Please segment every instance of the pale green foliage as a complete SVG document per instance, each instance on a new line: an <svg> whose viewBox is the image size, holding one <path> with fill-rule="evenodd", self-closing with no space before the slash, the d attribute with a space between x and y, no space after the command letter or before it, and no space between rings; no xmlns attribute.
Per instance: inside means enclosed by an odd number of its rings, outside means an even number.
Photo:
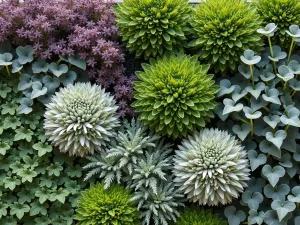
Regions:
<svg viewBox="0 0 300 225"><path fill-rule="evenodd" d="M131 195L129 191L118 185L113 185L107 189L104 188L104 183L99 183L101 184L91 185L90 189L83 192L81 197L78 202L78 208L76 211L77 213L75 217L79 222L77 223L80 225L91 225L89 224L98 225L118 225L116 224L125 225L137 225L140 223L137 219L139 214L136 208L136 204L131 199Z"/></svg>
<svg viewBox="0 0 300 225"><path fill-rule="evenodd" d="M247 48L251 48L258 51L263 49L260 47L263 45L260 36L256 31L260 27L261 21L253 6L244 0L207 0L197 5L195 12L192 16L192 25L194 29L195 39L188 44L192 47L199 50L198 54L202 63L211 64L212 69L216 72L223 72L229 69L234 71L237 67L239 62L239 58Z"/></svg>
<svg viewBox="0 0 300 225"><path fill-rule="evenodd" d="M117 14L117 24L122 37L122 41L126 44L126 48L131 52L135 52L136 56L139 57L149 58L163 55L166 52L172 52L180 50L183 50L183 45L186 38L186 34L189 30L187 25L190 17L191 9L188 3L188 0L125 0L116 8Z"/></svg>
<svg viewBox="0 0 300 225"><path fill-rule="evenodd" d="M54 145L59 147L60 151L64 153L67 152L71 155L83 156L89 154L94 154L95 151L100 151L103 146L115 135L114 129L119 126L119 121L116 113L117 107L113 98L109 93L106 93L104 89L97 85L92 85L89 83L77 83L74 85L69 85L58 92L52 97L52 102L47 105L45 116L45 124L44 126L48 140L52 142Z"/></svg>
<svg viewBox="0 0 300 225"><path fill-rule="evenodd" d="M249 163L246 157L246 153L240 144L239 141L225 131L221 131L217 129L205 129L197 133L182 141L182 144L178 146L179 150L177 150L175 155L173 173L175 177L174 181L180 190L181 190L187 195L187 199L193 202L197 202L201 205L215 206L220 204L224 205L230 203L233 198L237 198L247 185L247 182L250 174Z"/></svg>
<svg viewBox="0 0 300 225"><path fill-rule="evenodd" d="M150 64L142 64L144 71L136 73L139 80L134 82L135 95L134 96L135 100L133 104L134 109L140 114L139 119L157 133L175 138L185 137L188 133L192 133L199 127L204 127L207 122L215 116L212 111L216 105L214 100L218 87L214 85L213 75L207 73L209 66L199 64L196 57L192 57L179 53L180 54L166 55L162 59L154 60L150 60Z"/></svg>

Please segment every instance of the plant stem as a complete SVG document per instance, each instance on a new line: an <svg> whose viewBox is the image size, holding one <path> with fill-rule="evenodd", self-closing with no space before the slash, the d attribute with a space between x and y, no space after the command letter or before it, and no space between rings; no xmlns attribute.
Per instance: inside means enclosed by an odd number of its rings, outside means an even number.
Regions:
<svg viewBox="0 0 300 225"><path fill-rule="evenodd" d="M288 57L287 62L288 65L290 61L290 59L294 45L294 38L292 38L292 42L291 43Z"/></svg>
<svg viewBox="0 0 300 225"><path fill-rule="evenodd" d="M59 65L62 60L61 58L55 63L58 65Z"/></svg>
<svg viewBox="0 0 300 225"><path fill-rule="evenodd" d="M290 125L286 125L284 130L287 131L288 130Z"/></svg>
<svg viewBox="0 0 300 225"><path fill-rule="evenodd" d="M268 40L270 51L271 56L273 59L274 55L274 54L271 41L270 35L268 35ZM275 61L272 61L273 65L274 74L278 73L277 72L276 68L276 64Z"/></svg>
<svg viewBox="0 0 300 225"><path fill-rule="evenodd" d="M293 97L297 92L295 89L291 94L291 97Z"/></svg>
<svg viewBox="0 0 300 225"><path fill-rule="evenodd" d="M249 123L249 122L243 119L239 119L244 123Z"/></svg>
<svg viewBox="0 0 300 225"><path fill-rule="evenodd" d="M262 108L265 109L268 113L269 111L269 109L265 106Z"/></svg>
<svg viewBox="0 0 300 225"><path fill-rule="evenodd" d="M283 89L284 94L286 94L287 85L287 81L286 83L285 81Z"/></svg>
<svg viewBox="0 0 300 225"><path fill-rule="evenodd" d="M250 119L251 131L251 137L253 137L254 131L253 121L254 120Z"/></svg>
<svg viewBox="0 0 300 225"><path fill-rule="evenodd" d="M10 77L11 75L11 74L7 65L6 67L5 65L7 73Z"/></svg>
<svg viewBox="0 0 300 225"><path fill-rule="evenodd" d="M250 66L250 71L252 80L252 84L253 88L255 87L254 83L254 79L253 68L251 64Z"/></svg>

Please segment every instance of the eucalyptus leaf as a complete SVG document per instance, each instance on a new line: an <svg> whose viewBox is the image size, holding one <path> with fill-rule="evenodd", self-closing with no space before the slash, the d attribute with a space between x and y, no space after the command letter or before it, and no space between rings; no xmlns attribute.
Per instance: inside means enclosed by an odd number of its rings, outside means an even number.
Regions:
<svg viewBox="0 0 300 225"><path fill-rule="evenodd" d="M52 62L49 67L50 71L57 77L59 77L64 74L68 72L68 66L66 64L62 64L58 65L56 63Z"/></svg>
<svg viewBox="0 0 300 225"><path fill-rule="evenodd" d="M238 212L234 206L229 206L225 208L224 213L227 218L230 225L238 225L246 219L246 215L242 210L238 210Z"/></svg>
<svg viewBox="0 0 300 225"><path fill-rule="evenodd" d="M12 65L13 62L12 61L13 57L12 54L8 53L2 53L4 54L0 54L0 66L7 66Z"/></svg>
<svg viewBox="0 0 300 225"><path fill-rule="evenodd" d="M287 136L287 134L285 130L279 130L274 134L271 132L266 133L266 138L269 142L273 143L276 147L280 149L281 146L284 140Z"/></svg>
<svg viewBox="0 0 300 225"><path fill-rule="evenodd" d="M265 101L280 105L281 105L281 104L280 100L278 96L279 96L279 91L277 89L273 88L269 89L270 88L266 87L265 92L266 93L262 95L262 96Z"/></svg>
<svg viewBox="0 0 300 225"><path fill-rule="evenodd" d="M286 58L287 57L287 53L280 50L282 49L278 46L276 45L274 46L272 46L274 57L269 56L269 59L275 62L279 62L278 61Z"/></svg>
<svg viewBox="0 0 300 225"><path fill-rule="evenodd" d="M262 169L262 173L268 180L273 187L278 183L279 179L285 175L285 169L281 166L276 166L272 168L271 166L267 164Z"/></svg>
<svg viewBox="0 0 300 225"><path fill-rule="evenodd" d="M274 23L270 23L268 24L263 28L258 29L257 32L266 36L270 36L270 37L274 36L274 33L277 29L277 25Z"/></svg>
<svg viewBox="0 0 300 225"><path fill-rule="evenodd" d="M280 221L290 212L294 211L296 207L295 203L290 201L282 201L278 199L272 202L271 207L272 209L276 210L279 220Z"/></svg>
<svg viewBox="0 0 300 225"><path fill-rule="evenodd" d="M242 126L236 125L234 125L232 129L233 131L242 141L245 140L245 139L250 132L251 131L251 127L250 124L243 124Z"/></svg>
<svg viewBox="0 0 300 225"><path fill-rule="evenodd" d="M226 98L223 100L223 104L225 105L223 112L223 114L228 114L232 112L237 112L242 110L243 108L243 104L240 103L236 104L233 100Z"/></svg>
<svg viewBox="0 0 300 225"><path fill-rule="evenodd" d="M262 154L257 155L259 154L254 150L250 150L249 152L248 150L248 158L250 161L251 170L253 171L255 170L261 165L265 164L267 162L267 158L266 155Z"/></svg>
<svg viewBox="0 0 300 225"><path fill-rule="evenodd" d="M32 47L30 46L26 46L24 47L20 46L16 48L16 54L18 55L18 59L19 63L23 65L27 63L29 63L33 61L33 57L34 51Z"/></svg>
<svg viewBox="0 0 300 225"><path fill-rule="evenodd" d="M46 94L47 93L47 89L44 85L44 88L43 85L39 82L34 82L32 85L32 87L33 91L32 89L31 99L33 99Z"/></svg>
<svg viewBox="0 0 300 225"><path fill-rule="evenodd" d="M81 70L86 70L86 62L78 57L79 56L69 56L68 59L69 63L75 66L78 66L76 67L83 69Z"/></svg>
<svg viewBox="0 0 300 225"><path fill-rule="evenodd" d="M297 186L292 189L292 194L290 195L288 195L288 200L292 202L300 203L300 186Z"/></svg>
<svg viewBox="0 0 300 225"><path fill-rule="evenodd" d="M49 64L44 60L39 60L35 62L32 65L32 69L33 73L34 73L38 74L43 72L46 73L49 69Z"/></svg>
<svg viewBox="0 0 300 225"><path fill-rule="evenodd" d="M250 50L246 50L244 53L244 55L240 57L243 63L247 64L248 65L253 65L259 63L261 59L261 57L259 56L254 55L254 51Z"/></svg>
<svg viewBox="0 0 300 225"><path fill-rule="evenodd" d="M223 79L222 81L221 79L219 86L220 84L220 88L217 94L217 97L220 97L224 95L229 94L233 92L236 86L230 84L232 83L228 80L227 79Z"/></svg>
<svg viewBox="0 0 300 225"><path fill-rule="evenodd" d="M288 195L290 191L290 187L286 184L283 184L277 185L275 188L271 186L273 185L267 184L264 188L264 195L268 198L275 200L279 199L280 200L284 201L286 197L286 195Z"/></svg>

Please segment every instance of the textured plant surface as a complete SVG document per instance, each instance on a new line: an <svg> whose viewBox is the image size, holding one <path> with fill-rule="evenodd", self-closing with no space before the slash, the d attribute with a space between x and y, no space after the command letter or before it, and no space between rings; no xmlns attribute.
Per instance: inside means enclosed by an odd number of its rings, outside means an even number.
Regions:
<svg viewBox="0 0 300 225"><path fill-rule="evenodd" d="M217 129L205 129L185 139L179 146L174 159L174 165L173 172L175 177L174 181L185 194L190 201L196 202L202 205L214 206L220 204L224 205L230 203L233 198L237 198L247 185L250 173L249 165L245 152L237 139L236 139L225 131L221 131Z"/></svg>
<svg viewBox="0 0 300 225"><path fill-rule="evenodd" d="M189 32L188 23L190 17L191 9L187 0L126 0L116 8L117 12L117 23L122 37L122 41L126 44L126 48L131 52L135 52L136 56L139 57L143 56L145 58L160 56L167 51L172 52L180 50L183 50L183 46L186 39L185 33Z"/></svg>
<svg viewBox="0 0 300 225"><path fill-rule="evenodd" d="M138 80L134 82L135 93L133 106L136 112L140 113L139 118L154 131L163 135L167 135L176 138L184 136L195 131L196 128L204 126L214 115L211 110L215 108L214 96L218 89L214 84L213 75L207 73L209 66L199 64L196 57L192 57L182 54L176 55L168 55L157 61L150 60L150 64L142 64L144 72L136 72Z"/></svg>
<svg viewBox="0 0 300 225"><path fill-rule="evenodd" d="M185 208L184 212L182 212L181 211L180 216L175 224L182 225L227 225L228 223L220 218L219 218L218 214L215 214L213 213L209 210L202 210L195 208L197 207L193 207L191 208Z"/></svg>
<svg viewBox="0 0 300 225"><path fill-rule="evenodd" d="M43 113L43 105L37 102L32 105L33 112L28 114L17 114L22 95L17 89L18 81L15 76L8 77L0 71L0 160L0 225L69 225L74 224L73 220L74 210L77 206L76 202L80 192L87 184L87 182L83 182L81 165L84 161L62 155L47 142L44 134L42 117Z"/></svg>
<svg viewBox="0 0 300 225"><path fill-rule="evenodd" d="M189 43L190 46L200 51L198 53L201 62L203 63L212 65L212 69L216 72L223 72L229 69L234 70L237 68L239 62L239 58L247 48L251 48L257 51L261 50L262 43L260 35L255 32L260 26L261 22L259 16L252 5L243 0L208 0L196 6L196 10L192 17L192 25L195 33L194 40Z"/></svg>
<svg viewBox="0 0 300 225"><path fill-rule="evenodd" d="M164 144L162 140L159 140L159 136L152 134L140 123L133 120L131 122L123 121L116 138L110 142L108 147L99 155L88 157L90 161L84 168L90 170L85 179L89 179L95 175L104 180L105 188L109 188L113 182L125 185L135 191L134 192L133 200L138 201L138 207L141 211L140 218L143 224L168 225L170 220L175 221L179 214L178 209L182 204L183 196L179 190L171 183L172 179L168 176L171 172L172 159L169 155L170 151L170 145Z"/></svg>
<svg viewBox="0 0 300 225"><path fill-rule="evenodd" d="M295 42L299 41L300 33L299 27L295 25L290 26L288 33L290 37L290 49L288 55L278 46L272 46L270 37L276 34L276 24L269 24L264 28L257 30L268 37L270 48L266 49L262 56L255 55L253 51L247 50L241 58L243 63L239 67L239 73L233 78L220 80L221 89L217 95L222 98L216 112L222 121L218 126L227 129L231 132L236 134L243 143L247 152L253 176L248 187L242 195L241 206L230 206L225 209L225 214L230 225L241 224L247 219L248 224L286 225L299 224L300 220L299 213L299 190L299 147L297 143L299 139L300 115L299 91L300 57L299 53L294 54Z"/></svg>
<svg viewBox="0 0 300 225"><path fill-rule="evenodd" d="M81 0L55 0L51 1L45 0L32 0L21 3L17 0L9 0L0 2L0 41L9 40L16 46L24 46L29 45L33 46L36 56L46 59L57 59L59 55L68 56L76 55L87 62L88 73L91 80L103 85L106 89L110 88L116 92L117 99L121 106L119 109L120 115L132 114L132 110L128 107L128 103L132 98L132 91L131 84L125 86L126 82L131 83L130 79L125 77L123 64L124 60L124 54L117 41L117 28L115 24L115 13L112 7L112 2L103 0L93 0L89 1Z"/></svg>
<svg viewBox="0 0 300 225"><path fill-rule="evenodd" d="M102 146L105 146L107 141L115 135L114 127L115 128L119 126L119 121L116 115L117 106L115 104L115 100L100 86L87 83L77 83L74 85L69 85L58 92L52 97L52 101L47 106L45 116L45 122L44 126L48 140L52 142L56 146L58 146L61 152L67 152L71 155L83 156L87 154L94 154L95 150L100 151Z"/></svg>
<svg viewBox="0 0 300 225"><path fill-rule="evenodd" d="M104 183L99 183L101 184L91 185L90 189L83 192L78 202L78 209L76 209L76 216L75 218L79 221L78 224L81 225L89 224L98 225L102 224L107 225L114 225L118 224L123 225L138 225L139 223L137 219L138 215L139 214L137 210L136 205L131 199L131 195L129 191L118 185L113 185L107 189L104 188Z"/></svg>
<svg viewBox="0 0 300 225"><path fill-rule="evenodd" d="M261 17L263 21L263 25L267 25L269 23L275 23L278 27L278 31L272 39L277 44L286 49L290 48L290 40L289 36L286 32L292 24L300 25L300 2L297 0L258 0L255 4L258 13ZM250 47L252 50L251 46Z"/></svg>

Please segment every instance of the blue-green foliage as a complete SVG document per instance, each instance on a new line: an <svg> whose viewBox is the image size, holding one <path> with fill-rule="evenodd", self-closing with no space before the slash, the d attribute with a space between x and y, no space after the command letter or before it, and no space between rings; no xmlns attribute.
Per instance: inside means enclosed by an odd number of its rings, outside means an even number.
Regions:
<svg viewBox="0 0 300 225"><path fill-rule="evenodd" d="M288 53L284 52L279 46L272 45L270 36L276 35L277 28L275 24L269 24L264 28L257 31L268 37L270 47L260 56L256 56L253 51L247 49L241 59L243 64L238 67L239 73L230 80L225 78L220 81L221 88L218 94L220 102L216 111L222 121L217 124L221 128L226 128L239 137L247 149L253 176L248 188L242 195L239 207L230 206L225 209L225 215L228 219L229 225L242 224L246 219L249 224L263 224L274 225L299 224L299 212L298 206L300 202L299 193L300 195L299 177L300 145L296 142L300 139L299 126L300 104L299 99L300 84L299 80L300 70L300 54L294 51L296 43L300 41L300 31L298 26L292 25L287 33L291 36L291 47Z"/></svg>

